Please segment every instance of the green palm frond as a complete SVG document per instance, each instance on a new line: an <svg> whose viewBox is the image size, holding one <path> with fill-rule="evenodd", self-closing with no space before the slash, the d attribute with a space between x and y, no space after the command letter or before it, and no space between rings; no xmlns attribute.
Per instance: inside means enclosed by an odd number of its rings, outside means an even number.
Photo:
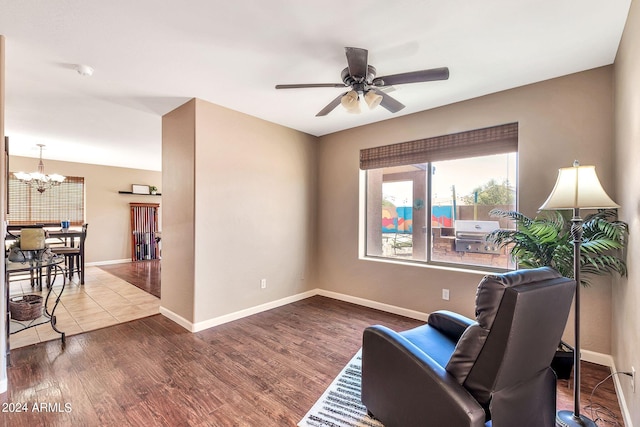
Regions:
<svg viewBox="0 0 640 427"><path fill-rule="evenodd" d="M502 229L494 231L489 237L500 247L510 246L511 255L521 268L534 268L544 266L551 266L567 277L573 277L573 238L571 234L571 221L566 212L556 211L547 211L533 219L517 211L496 210L491 211L492 216L512 220L515 229ZM589 285L591 276L604 275L616 273L626 277L627 269L622 253L627 241L628 233L628 226L625 222L617 220L617 211L609 209L590 214L584 220L582 226L583 230L581 248L581 284Z"/></svg>
<svg viewBox="0 0 640 427"><path fill-rule="evenodd" d="M592 239L594 240L583 241L581 245L581 250L590 253L599 254L606 251L610 250L621 249L623 245L619 242L604 238Z"/></svg>

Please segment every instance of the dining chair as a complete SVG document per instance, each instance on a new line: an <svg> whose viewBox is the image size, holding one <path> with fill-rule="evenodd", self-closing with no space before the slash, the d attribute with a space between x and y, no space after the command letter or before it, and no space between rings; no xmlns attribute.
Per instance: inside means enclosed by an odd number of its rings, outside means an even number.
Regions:
<svg viewBox="0 0 640 427"><path fill-rule="evenodd" d="M5 237L5 250L7 250L6 258L10 261L25 263L32 260L41 258L46 248L46 234L41 225L7 225L7 231ZM29 270L31 286L41 288L42 282L42 274L34 269ZM8 247L6 242L12 242Z"/></svg>
<svg viewBox="0 0 640 427"><path fill-rule="evenodd" d="M88 224L82 224L82 230L77 247L73 238L69 244L65 243L65 246L51 246L51 251L55 254L65 256L65 273L70 280L72 280L74 274L77 273L80 280L80 284L84 284L84 248L87 232Z"/></svg>

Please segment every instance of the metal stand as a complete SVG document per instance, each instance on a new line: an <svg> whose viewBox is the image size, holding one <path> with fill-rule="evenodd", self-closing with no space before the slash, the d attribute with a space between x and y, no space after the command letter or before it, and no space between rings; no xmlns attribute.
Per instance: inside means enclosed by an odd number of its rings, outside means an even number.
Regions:
<svg viewBox="0 0 640 427"><path fill-rule="evenodd" d="M582 226L582 220L579 214L579 208L573 208L573 214L571 230L571 234L573 238L574 254L574 280L576 281L575 300L574 308L575 334L574 363L574 411L558 411L556 418L556 426L561 427L597 427L594 421L585 416L580 414L580 290L581 286L580 281L580 255L583 229Z"/></svg>
<svg viewBox="0 0 640 427"><path fill-rule="evenodd" d="M56 325L57 321L55 312L65 288L66 280L64 273L59 265L65 260L61 257L54 257L46 261L38 260L29 260L29 262L10 262L5 259L5 289L6 311L6 351L5 356L7 365L10 366L11 362L10 355L10 335L17 333L23 330L35 327L44 324L49 323L54 331L61 334L62 347L65 348L65 332L58 329ZM10 273L19 272L27 272L31 273L35 270L40 278L40 284L42 277L42 269L47 268L47 278L48 291L44 303L42 315L35 319L24 322L11 319L10 312L10 296L9 283ZM59 269L62 273L63 283L59 292L53 294L56 296L54 304L49 312L48 304ZM17 329L12 332L10 324L18 325ZM51 278L51 271L53 271L53 278Z"/></svg>
<svg viewBox="0 0 640 427"><path fill-rule="evenodd" d="M563 411L558 411L556 418L556 427L597 427L594 421L588 418L583 415L576 416L572 411L565 410Z"/></svg>

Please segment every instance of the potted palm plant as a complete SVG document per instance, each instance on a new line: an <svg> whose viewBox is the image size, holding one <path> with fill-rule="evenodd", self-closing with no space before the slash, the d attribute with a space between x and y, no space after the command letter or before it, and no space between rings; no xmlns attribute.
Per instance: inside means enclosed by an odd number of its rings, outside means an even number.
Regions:
<svg viewBox="0 0 640 427"><path fill-rule="evenodd" d="M552 267L566 277L573 278L573 250L571 232L571 221L566 212L556 211L547 211L532 219L518 211L491 210L491 216L510 219L515 223L516 229L498 229L487 236L500 247L511 246L511 255L521 268L532 268L547 266ZM628 233L628 226L625 222L617 220L617 212L612 209L605 209L589 215L584 218L580 263L580 281L583 286L589 286L591 277L615 273L626 277L627 267L622 252L626 244Z"/></svg>
<svg viewBox="0 0 640 427"><path fill-rule="evenodd" d="M538 217L530 218L519 212L494 209L490 212L492 216L509 219L515 223L516 229L500 229L493 232L487 237L501 247L510 246L511 255L519 267L530 268L549 266L557 270L565 277L573 278L573 240L571 234L571 221L566 212L556 211L546 211ZM626 244L628 233L628 224L618 220L616 210L608 209L589 215L584 219L580 258L580 284L588 287L591 277L615 273L626 277L627 269L622 251ZM551 365L559 379L568 379L573 366L573 349L568 344L561 342Z"/></svg>

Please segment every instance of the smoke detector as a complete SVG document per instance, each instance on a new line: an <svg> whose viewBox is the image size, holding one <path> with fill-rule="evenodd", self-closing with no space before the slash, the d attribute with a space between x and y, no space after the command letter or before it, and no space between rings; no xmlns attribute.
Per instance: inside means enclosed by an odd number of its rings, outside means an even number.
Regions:
<svg viewBox="0 0 640 427"><path fill-rule="evenodd" d="M92 76L94 69L90 66L81 64L77 64L75 68L78 73L79 74L83 76Z"/></svg>

